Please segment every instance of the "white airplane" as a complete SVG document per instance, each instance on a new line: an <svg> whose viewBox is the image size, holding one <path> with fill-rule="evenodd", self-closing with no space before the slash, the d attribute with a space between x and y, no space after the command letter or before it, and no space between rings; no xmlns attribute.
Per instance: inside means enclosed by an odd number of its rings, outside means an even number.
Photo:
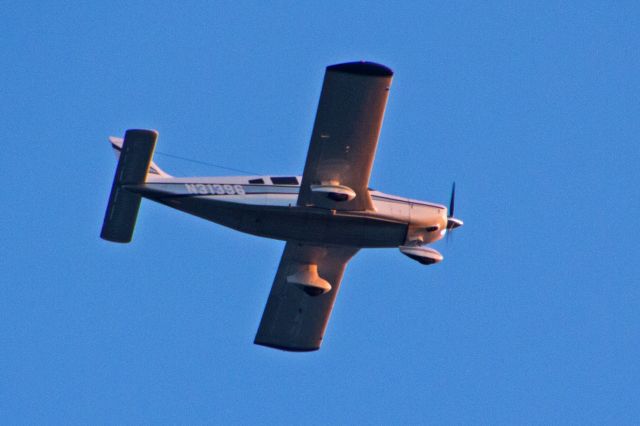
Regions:
<svg viewBox="0 0 640 426"><path fill-rule="evenodd" d="M152 160L158 133L153 130L127 130L123 140L111 136L110 141L119 159L101 233L102 238L109 241L126 243L131 241L140 203L143 197L245 233L287 241L254 343L288 351L312 351L319 350L347 262L363 247L393 247L422 264L428 265L442 261L443 255L425 245L441 239L447 232L464 224L453 216L455 189L453 185L449 209L439 204L409 199L387 194L368 188L369 179L393 73L387 66L369 62L351 62L327 67L303 176L252 176L175 178L164 172Z"/></svg>

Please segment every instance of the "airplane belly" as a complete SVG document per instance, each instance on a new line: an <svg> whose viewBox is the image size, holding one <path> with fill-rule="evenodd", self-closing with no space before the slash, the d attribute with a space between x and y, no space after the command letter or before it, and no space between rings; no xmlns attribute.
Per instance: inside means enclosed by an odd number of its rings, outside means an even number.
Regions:
<svg viewBox="0 0 640 426"><path fill-rule="evenodd" d="M285 240L293 240L318 244L341 245L359 247L396 247L402 243L406 237L407 225L402 223L379 219L362 215L346 215L333 213L328 210L293 207L263 213L260 224L255 233L262 236Z"/></svg>
<svg viewBox="0 0 640 426"><path fill-rule="evenodd" d="M340 245L358 247L396 247L403 244L407 235L407 222L382 214L376 214L361 212L343 212L311 207L299 207L289 199L275 200L263 196L243 195L223 197L206 194L177 194L160 187L148 185L127 188L147 198L182 211L239 231L259 236L287 241L291 240L319 244Z"/></svg>
<svg viewBox="0 0 640 426"><path fill-rule="evenodd" d="M342 245L357 247L397 247L404 242L407 232L407 224L389 220L360 215L332 214L330 210L291 206L279 206L238 203L216 200L206 196L198 197L165 197L145 193L145 197L182 211L239 231L259 236L287 241L292 240L320 244Z"/></svg>

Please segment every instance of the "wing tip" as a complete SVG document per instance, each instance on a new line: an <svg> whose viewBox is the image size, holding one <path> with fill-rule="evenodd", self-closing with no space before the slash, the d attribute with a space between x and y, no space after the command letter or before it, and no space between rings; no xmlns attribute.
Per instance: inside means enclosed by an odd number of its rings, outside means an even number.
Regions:
<svg viewBox="0 0 640 426"><path fill-rule="evenodd" d="M319 346L309 347L305 347L289 346L263 341L256 340L254 340L254 344L284 351L293 352L311 352L319 350L320 348Z"/></svg>
<svg viewBox="0 0 640 426"><path fill-rule="evenodd" d="M389 77L393 76L393 71L384 65L372 62L364 61L358 61L354 62L350 62L332 65L327 67L327 71L333 71L353 74L370 76Z"/></svg>

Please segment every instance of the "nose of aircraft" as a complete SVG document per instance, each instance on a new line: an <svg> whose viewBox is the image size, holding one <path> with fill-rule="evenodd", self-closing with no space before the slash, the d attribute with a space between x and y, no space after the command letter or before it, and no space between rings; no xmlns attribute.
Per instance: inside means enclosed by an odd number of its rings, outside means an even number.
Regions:
<svg viewBox="0 0 640 426"><path fill-rule="evenodd" d="M446 229L448 230L452 230L461 226L464 224L462 220L454 217L455 197L455 182L453 182L451 195L447 218L447 222Z"/></svg>
<svg viewBox="0 0 640 426"><path fill-rule="evenodd" d="M451 230L459 227L464 225L464 222L460 219L453 217L448 217L447 220L447 230Z"/></svg>

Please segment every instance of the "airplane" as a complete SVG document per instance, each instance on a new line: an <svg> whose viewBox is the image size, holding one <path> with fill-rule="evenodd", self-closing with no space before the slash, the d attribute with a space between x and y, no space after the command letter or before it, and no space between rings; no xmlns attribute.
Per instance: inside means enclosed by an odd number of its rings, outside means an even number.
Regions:
<svg viewBox="0 0 640 426"><path fill-rule="evenodd" d="M398 248L400 252L424 265L438 263L444 259L438 251L425 245L441 239L448 232L463 225L463 221L454 216L455 182L452 189L449 206L386 194L368 187L373 162L393 74L392 70L381 64L363 61L330 65L326 69L310 144L302 176L173 177L161 169L152 159L158 134L155 130L127 129L123 139L111 137L110 141L118 160L100 237L111 242L127 243L131 241L141 200L145 198L233 229L258 236L286 241L285 246L254 342L259 345L288 351L303 352L319 350L347 263L362 248Z"/></svg>

